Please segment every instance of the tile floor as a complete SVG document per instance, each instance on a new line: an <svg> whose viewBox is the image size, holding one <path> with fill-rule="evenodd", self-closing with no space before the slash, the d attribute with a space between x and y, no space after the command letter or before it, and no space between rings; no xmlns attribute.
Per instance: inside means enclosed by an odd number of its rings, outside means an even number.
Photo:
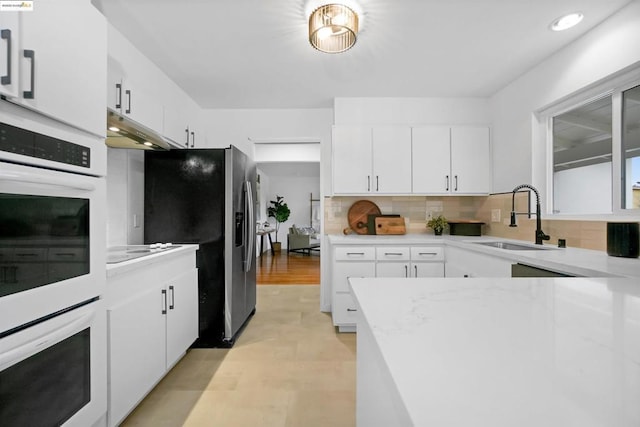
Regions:
<svg viewBox="0 0 640 427"><path fill-rule="evenodd" d="M319 285L260 285L258 289L257 311L232 349L192 349L157 386L125 421L122 426L203 426L212 427L259 426L274 427L355 426L355 367L356 340L355 334L338 334L332 325L330 314L319 312Z"/></svg>

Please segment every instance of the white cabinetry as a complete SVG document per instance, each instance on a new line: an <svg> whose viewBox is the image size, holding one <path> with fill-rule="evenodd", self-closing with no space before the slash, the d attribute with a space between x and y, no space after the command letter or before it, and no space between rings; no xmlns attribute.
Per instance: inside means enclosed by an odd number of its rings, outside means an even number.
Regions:
<svg viewBox="0 0 640 427"><path fill-rule="evenodd" d="M340 332L354 332L356 328L357 307L349 289L348 278L353 277L396 277L400 278L419 277L444 277L444 252L442 246L412 246L408 245L388 246L365 246L357 247L336 245L333 251L332 275L333 285L332 314L334 325L338 327Z"/></svg>
<svg viewBox="0 0 640 427"><path fill-rule="evenodd" d="M148 60L119 32L109 25L108 30L108 60L107 107L117 113L127 117L156 132L161 133L163 124L163 111L161 93L158 89L161 83L158 69Z"/></svg>
<svg viewBox="0 0 640 427"><path fill-rule="evenodd" d="M338 327L340 332L355 331L357 308L350 292L348 281L349 277L375 277L376 272L375 255L375 248L371 246L367 247L359 247L339 246L334 248L333 279L332 316L334 325Z"/></svg>
<svg viewBox="0 0 640 427"><path fill-rule="evenodd" d="M493 256L483 254L455 247L448 246L446 249L446 254L445 277L511 277L511 261Z"/></svg>
<svg viewBox="0 0 640 427"><path fill-rule="evenodd" d="M70 125L100 136L105 135L104 107L106 103L104 85L106 78L106 21L103 15L88 2L80 2L69 0L51 0L37 3L32 12L0 12L1 48L2 76L1 93L10 101Z"/></svg>
<svg viewBox="0 0 640 427"><path fill-rule="evenodd" d="M172 105L164 105L164 127L163 132L165 136L173 141L179 146L186 148L195 148L202 145L202 136L199 131L200 127L196 118L198 113L185 107L188 102L186 99L181 102L174 98Z"/></svg>
<svg viewBox="0 0 640 427"><path fill-rule="evenodd" d="M198 307L197 274L194 252L169 258L160 263L156 263L108 278L106 295L108 323L108 397L108 426L118 425L182 356L198 335Z"/></svg>
<svg viewBox="0 0 640 427"><path fill-rule="evenodd" d="M489 127L465 127L425 126L412 128L412 163L413 176L412 183L413 193L428 194L487 194L491 191L490 154L490 138Z"/></svg>
<svg viewBox="0 0 640 427"><path fill-rule="evenodd" d="M411 131L409 127L386 127L334 126L332 136L333 158L333 190L335 194L361 194L365 193L384 194L411 194Z"/></svg>

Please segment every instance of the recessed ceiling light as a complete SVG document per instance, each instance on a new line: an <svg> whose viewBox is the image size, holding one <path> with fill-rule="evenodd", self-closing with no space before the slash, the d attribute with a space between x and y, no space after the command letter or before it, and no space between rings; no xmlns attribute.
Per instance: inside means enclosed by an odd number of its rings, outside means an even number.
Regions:
<svg viewBox="0 0 640 427"><path fill-rule="evenodd" d="M554 31L562 31L570 28L578 24L583 18L583 14L578 12L574 12L576 13L571 13L558 18L551 23L550 29Z"/></svg>
<svg viewBox="0 0 640 427"><path fill-rule="evenodd" d="M151 147L152 146L154 145L150 142L146 141L142 143L144 144L143 145Z"/></svg>
<svg viewBox="0 0 640 427"><path fill-rule="evenodd" d="M120 129L114 126L110 126L112 127L107 128L111 131L115 132L119 132L120 130Z"/></svg>

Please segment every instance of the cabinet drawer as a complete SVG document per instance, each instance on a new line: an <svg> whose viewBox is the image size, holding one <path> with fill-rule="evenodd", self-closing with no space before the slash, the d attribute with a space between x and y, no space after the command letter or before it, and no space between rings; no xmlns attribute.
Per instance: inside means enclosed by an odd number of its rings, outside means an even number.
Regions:
<svg viewBox="0 0 640 427"><path fill-rule="evenodd" d="M444 252L442 247L411 247L411 261L440 261L444 260Z"/></svg>
<svg viewBox="0 0 640 427"><path fill-rule="evenodd" d="M410 252L409 247L376 247L376 256L378 261L402 261L410 259Z"/></svg>
<svg viewBox="0 0 640 427"><path fill-rule="evenodd" d="M348 325L353 325L357 324L358 310L356 303L350 293L335 293L333 297L332 314L333 322L335 326Z"/></svg>
<svg viewBox="0 0 640 427"><path fill-rule="evenodd" d="M336 261L357 261L368 260L375 261L375 247L335 247L334 257Z"/></svg>

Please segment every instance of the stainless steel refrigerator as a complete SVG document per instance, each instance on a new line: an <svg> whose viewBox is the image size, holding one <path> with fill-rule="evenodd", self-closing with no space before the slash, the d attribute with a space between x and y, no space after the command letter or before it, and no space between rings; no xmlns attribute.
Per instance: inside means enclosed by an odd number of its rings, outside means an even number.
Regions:
<svg viewBox="0 0 640 427"><path fill-rule="evenodd" d="M192 347L228 347L232 345L243 327L254 312L256 303L255 194L256 169L254 163L235 146L224 149L182 149L167 151L145 151L144 243L168 243L179 244L196 243L200 245L197 255L199 298L199 337Z"/></svg>

